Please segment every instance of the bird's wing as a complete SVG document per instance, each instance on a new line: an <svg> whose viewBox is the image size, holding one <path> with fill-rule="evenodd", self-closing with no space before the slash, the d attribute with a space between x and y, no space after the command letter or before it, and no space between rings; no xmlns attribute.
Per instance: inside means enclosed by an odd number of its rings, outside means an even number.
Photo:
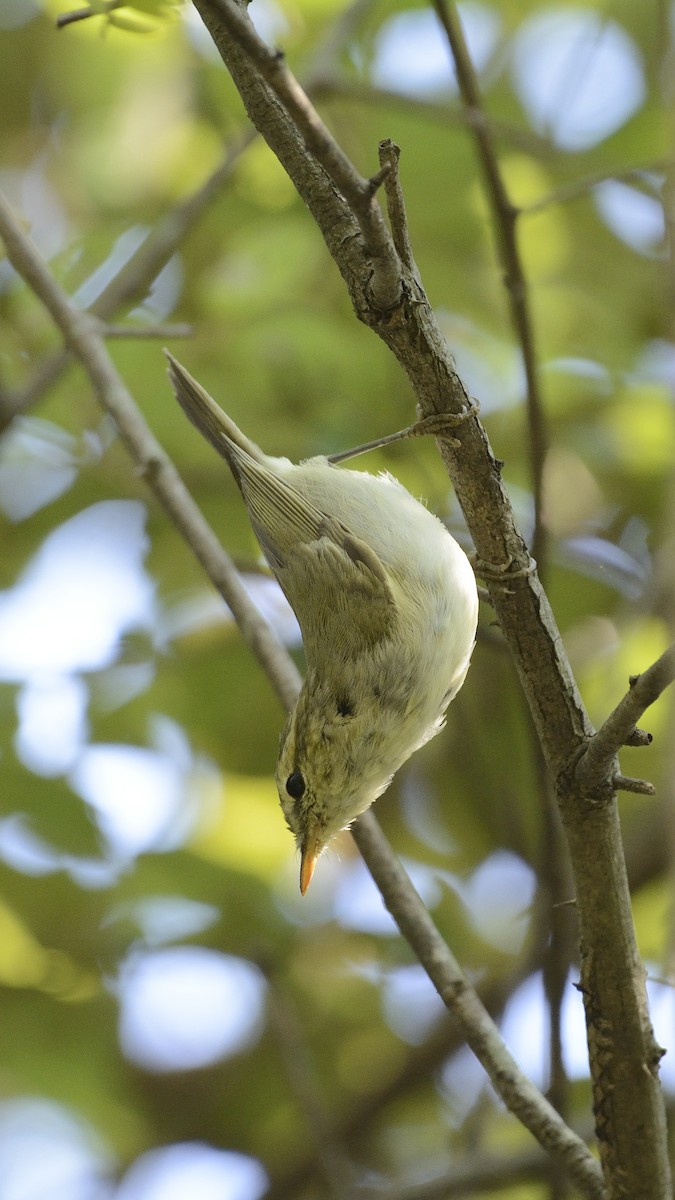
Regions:
<svg viewBox="0 0 675 1200"><path fill-rule="evenodd" d="M308 501L287 481L274 473L268 466L257 463L238 447L233 450L234 465L256 536L300 623L308 661L314 663L328 651L349 660L386 636L391 630L396 611L390 578L375 551L341 522L320 510Z"/></svg>
<svg viewBox="0 0 675 1200"><path fill-rule="evenodd" d="M389 634L396 614L390 580L377 554L341 522L316 508L273 468L273 461L246 437L200 385L168 351L170 382L185 413L229 464L243 494L256 536L300 623L308 661L315 664L328 653L350 660Z"/></svg>

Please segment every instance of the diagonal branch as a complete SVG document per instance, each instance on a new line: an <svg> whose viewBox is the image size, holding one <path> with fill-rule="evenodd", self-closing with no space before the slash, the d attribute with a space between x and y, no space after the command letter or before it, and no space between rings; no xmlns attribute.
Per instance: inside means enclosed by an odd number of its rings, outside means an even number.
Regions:
<svg viewBox="0 0 675 1200"><path fill-rule="evenodd" d="M100 293L88 311L101 320L107 320L125 305L142 299L155 278L176 252L178 247L231 177L239 157L256 136L251 130L232 145L217 168L197 190L168 214L152 231ZM67 348L54 353L40 364L33 378L25 387L0 397L0 436L10 424L14 417L35 405L43 394L60 376L71 360Z"/></svg>
<svg viewBox="0 0 675 1200"><path fill-rule="evenodd" d="M82 21L94 16L105 15L125 5L125 0L103 0L103 3L92 3L88 7L70 11L58 15L56 19L56 27L59 29L76 22Z"/></svg>
<svg viewBox="0 0 675 1200"><path fill-rule="evenodd" d="M531 562L501 479L501 465L495 457L480 422L474 417L462 425L461 449L439 439L441 449L476 547L479 560L486 565L488 588L503 631L509 642L551 770L555 777L592 732L554 618ZM357 315L382 338L401 364L413 387L422 414L444 413L462 414L469 405L467 393L427 299L407 268L402 265L406 297L400 310L384 321L372 306L368 292L372 272L355 219L345 201L307 150L302 136L268 84L231 38L226 24L231 8L245 21L236 0L195 0L254 122L287 171L302 198L306 201L346 282Z"/></svg>
<svg viewBox="0 0 675 1200"><path fill-rule="evenodd" d="M287 708L293 706L299 683L294 665L245 594L232 564L201 515L171 462L152 434L108 356L107 349L91 318L73 308L13 215L9 206L0 192L0 231L11 263L49 311L71 351L87 372L102 405L114 418L123 441L154 492L232 610L246 640L265 669ZM502 1098L552 1155L559 1159L586 1197L599 1200L603 1188L599 1168L583 1141L574 1134L513 1062L495 1025L470 984L465 979L371 813L367 813L356 824L353 835L392 912L444 1000L454 1013Z"/></svg>
<svg viewBox="0 0 675 1200"><path fill-rule="evenodd" d="M287 707L293 704L299 685L298 674L292 662L266 623L249 600L234 566L203 517L172 463L148 427L109 356L103 339L89 315L73 307L50 273L35 246L23 232L4 196L0 192L0 231L10 262L50 313L72 355L78 359L88 374L102 407L112 416L131 457L171 519L188 543L235 617L245 639L263 663L279 697Z"/></svg>
<svg viewBox="0 0 675 1200"><path fill-rule="evenodd" d="M669 159L656 159L641 165L635 165L631 167L606 167L560 184L550 192L520 208L521 216L534 215L552 206L559 206L588 196L596 187L608 181L641 184L647 195L654 196L655 188L646 188L645 179L651 174L664 174L669 167Z"/></svg>
<svg viewBox="0 0 675 1200"><path fill-rule="evenodd" d="M386 312L400 303L402 287L400 263L375 194L385 174L380 173L368 179L361 176L329 131L298 81L289 69L282 53L271 49L260 38L247 16L234 3L220 6L219 15L230 36L239 48L244 51L283 106L303 138L306 148L320 165L348 204L358 223L364 243L365 252L372 262L373 274L371 285L372 301L377 309Z"/></svg>
<svg viewBox="0 0 675 1200"><path fill-rule="evenodd" d="M566 1171L586 1196L602 1197L604 1191L601 1172L584 1143L569 1127L518 1066L503 1041L497 1028L483 1007L473 986L466 977L435 925L404 869L393 855L372 812L366 811L354 825L353 836L382 895L388 909L434 985L440 997L458 1022L469 1045L489 1076L496 1090L508 1107L549 1153Z"/></svg>

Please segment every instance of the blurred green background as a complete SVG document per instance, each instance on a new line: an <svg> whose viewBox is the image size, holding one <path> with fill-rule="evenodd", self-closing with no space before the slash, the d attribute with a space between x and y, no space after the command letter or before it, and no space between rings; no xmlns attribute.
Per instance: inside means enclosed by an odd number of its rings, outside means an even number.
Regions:
<svg viewBox="0 0 675 1200"><path fill-rule="evenodd" d="M386 1190L449 1175L477 1151L513 1156L495 1185L517 1198L550 1195L542 1170L514 1174L531 1140L499 1107L388 917L346 833L322 860L305 901L297 893L297 858L278 806L272 772L283 711L187 547L132 465L79 368L59 363L60 339L43 308L0 260L0 1050L0 1198L168 1200L196 1189L205 1200L339 1194L356 1182ZM162 339L265 451L297 458L340 450L412 422L413 394L385 347L356 321L340 279L307 212L264 143L250 138L241 103L193 9L150 1L56 29L67 4L0 0L0 64L3 82L0 184L61 285L79 306L104 305L115 280L163 237L166 247L106 315L138 332L186 322L190 337ZM599 722L672 637L675 532L673 270L666 233L672 129L672 32L666 8L617 3L569 5L504 0L460 6L512 201L525 209L518 226L532 309L550 446L544 469L548 592L592 720ZM484 604L474 662L443 733L411 761L377 805L377 814L445 935L534 1078L581 1128L590 1131L581 1001L575 989L575 926L571 887L525 704L490 608ZM377 141L396 140L415 254L427 292L487 429L525 534L532 532L531 472L521 363L495 249L496 235L442 34L431 9L383 0L254 0L251 17L311 88L322 115L364 176L377 169ZM225 466L187 423L166 382L161 340L140 336L110 340L109 349L144 415L247 580L252 595L302 664L297 630L261 566L241 500ZM652 779L659 797L621 799L640 946L654 981L667 979L672 951L673 701L666 695L645 716L654 746L622 754L622 771ZM359 469L388 469L444 519L468 551L469 537L433 442L417 441L358 460ZM655 981L651 992L659 1042L672 1049L672 991ZM562 1028L563 1059L549 1029ZM675 1089L669 1052L663 1078Z"/></svg>

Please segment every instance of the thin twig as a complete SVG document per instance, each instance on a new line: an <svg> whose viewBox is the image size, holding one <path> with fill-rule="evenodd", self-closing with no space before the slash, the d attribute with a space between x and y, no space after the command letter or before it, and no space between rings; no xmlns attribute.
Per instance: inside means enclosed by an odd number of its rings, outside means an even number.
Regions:
<svg viewBox="0 0 675 1200"><path fill-rule="evenodd" d="M304 1119L314 1146L314 1158L327 1193L334 1200L346 1200L355 1182L355 1171L339 1141L335 1125L326 1108L325 1097L328 1091L321 1086L308 1046L301 1019L289 990L275 974L268 973L268 1011L271 1027L277 1042L291 1090Z"/></svg>
<svg viewBox="0 0 675 1200"><path fill-rule="evenodd" d="M542 1154L539 1148L515 1153L490 1155L478 1150L462 1159L453 1162L451 1169L437 1179L426 1180L408 1188L386 1192L378 1191L377 1200L463 1200L475 1194L491 1196L502 1191L511 1191L519 1184L545 1183L550 1176L550 1159ZM362 1200L370 1200L367 1192ZM376 1200L374 1193L371 1200Z"/></svg>
<svg viewBox="0 0 675 1200"><path fill-rule="evenodd" d="M648 781L640 778L624 776L620 771L616 771L611 777L611 783L616 790L636 794L653 796L657 793L654 785Z"/></svg>
<svg viewBox="0 0 675 1200"><path fill-rule="evenodd" d="M57 15L55 28L59 29L94 16L106 15L110 12L125 5L125 0L105 0L102 2L94 3L87 7Z"/></svg>
<svg viewBox="0 0 675 1200"><path fill-rule="evenodd" d="M320 39L313 53L311 62L303 73L303 86L309 96L322 89L325 80L332 77L332 73L338 68L344 50L358 38L360 24L375 6L377 0L354 0L343 10L337 13L335 19L323 36L319 35Z"/></svg>
<svg viewBox="0 0 675 1200"><path fill-rule="evenodd" d="M252 131L247 131L228 150L226 156L209 178L188 198L165 216L105 287L87 311L104 322L124 306L143 298L152 282L175 253L178 247L228 181L240 156L257 135ZM8 427L14 417L34 406L65 370L70 360L70 352L66 349L58 351L40 363L32 380L22 388L10 394L4 393L0 402L0 435Z"/></svg>
<svg viewBox="0 0 675 1200"><path fill-rule="evenodd" d="M434 7L447 38L454 60L460 94L465 108L472 116L471 126L498 232L499 248L513 323L521 348L527 388L527 406L534 515L534 527L531 550L541 577L545 566L545 532L542 515L543 497L543 472L547 446L547 437L535 345L534 327L530 310L528 286L521 260L516 228L519 211L510 200L502 175L491 132L484 113L480 87L466 43L454 0L434 0Z"/></svg>
<svg viewBox="0 0 675 1200"><path fill-rule="evenodd" d="M353 827L353 835L392 916L434 985L439 995L460 1025L468 1044L485 1069L495 1089L510 1109L548 1152L568 1173L585 1196L601 1198L603 1194L602 1172L585 1144L567 1125L518 1066L507 1049L497 1028L483 1007L473 986L464 975L404 870L393 854L372 813L368 811L358 818Z"/></svg>
<svg viewBox="0 0 675 1200"><path fill-rule="evenodd" d="M399 175L400 147L390 139L384 139L378 146L379 160L382 167L388 166L389 168L384 180L387 208L394 244L399 257L417 281L421 278L415 261L409 232L404 198Z"/></svg>
<svg viewBox="0 0 675 1200"><path fill-rule="evenodd" d="M179 324L141 325L136 326L121 324L108 324L101 322L98 331L105 339L134 340L167 340L191 337L193 333L193 326L184 323Z"/></svg>
<svg viewBox="0 0 675 1200"><path fill-rule="evenodd" d="M80 362L89 376L101 405L114 419L122 439L138 468L174 523L185 538L234 615L245 639L265 666L271 681L283 703L288 707L293 704L299 687L297 670L269 627L249 600L232 563L203 517L172 463L148 427L109 357L105 344L90 316L73 307L50 273L35 246L22 230L4 196L0 192L0 230L10 262L47 309L61 332L70 351Z"/></svg>
<svg viewBox="0 0 675 1200"><path fill-rule="evenodd" d="M336 98L371 108L399 110L445 126L470 127L476 122L473 113L445 100L434 100L379 86L353 78L345 78L333 70L321 76L313 73L311 89L306 87L314 100ZM560 157L549 139L533 131L484 113L481 118L494 136L509 146L519 149L544 161Z"/></svg>
<svg viewBox="0 0 675 1200"><path fill-rule="evenodd" d="M583 756L579 759L576 769L576 779L586 793L591 795L613 771L614 760L620 748L632 739L637 722L645 711L675 679L675 644L673 644L652 665L639 675L631 677L629 690L595 735L590 738ZM626 788L626 784L636 784L641 782L613 774L615 785L625 790L646 790L633 786Z"/></svg>
<svg viewBox="0 0 675 1200"><path fill-rule="evenodd" d="M534 215L546 209L585 197L597 187L606 182L623 182L627 183L644 181L645 174L661 174L667 169L668 161L661 159L642 165L638 165L628 168L607 168L580 177L560 185L539 199L522 206L519 211L522 218ZM649 189L649 194L654 195L653 189Z"/></svg>

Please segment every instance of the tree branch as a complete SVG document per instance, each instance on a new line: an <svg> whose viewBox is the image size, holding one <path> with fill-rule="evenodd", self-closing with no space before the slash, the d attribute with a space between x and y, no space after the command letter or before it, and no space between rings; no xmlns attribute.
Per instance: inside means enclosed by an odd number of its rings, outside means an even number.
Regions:
<svg viewBox="0 0 675 1200"><path fill-rule="evenodd" d="M367 179L360 175L328 130L297 80L288 68L281 52L271 50L258 35L245 13L234 4L226 4L219 7L219 15L231 38L255 66L291 118L307 149L345 199L359 226L364 244L364 252L372 261L371 298L376 309L385 312L400 304L402 288L400 263L375 194L382 179L377 176Z"/></svg>
<svg viewBox="0 0 675 1200"><path fill-rule="evenodd" d="M536 214L550 207L565 204L586 196L604 182L621 182L643 184L643 188L650 196L654 196L654 188L648 189L644 186L646 175L664 173L667 169L669 160L657 159L649 162L631 167L604 168L561 184L538 200L529 203L520 209L520 216L525 217Z"/></svg>
<svg viewBox="0 0 675 1200"><path fill-rule="evenodd" d="M495 1155L487 1155L477 1150L462 1160L454 1162L450 1170L439 1178L417 1183L413 1187L381 1193L381 1200L464 1200L476 1194L481 1198L486 1195L492 1196L504 1191L514 1194L515 1187L520 1184L544 1184L541 1194L545 1195L545 1185L550 1176L550 1162L537 1148L523 1152Z"/></svg>
<svg viewBox="0 0 675 1200"><path fill-rule="evenodd" d="M506 1047L497 1028L483 1007L473 986L464 975L400 863L393 854L372 812L367 811L353 824L353 836L383 897L386 906L446 1005L459 1024L468 1044L486 1071L497 1092L509 1108L557 1162L563 1167L585 1196L602 1197L604 1191L601 1172L584 1143L567 1125L521 1070Z"/></svg>
<svg viewBox="0 0 675 1200"><path fill-rule="evenodd" d="M486 582L528 701L556 791L573 863L582 952L582 986L586 1011L594 1095L608 1187L642 1196L640 1200L660 1200L670 1189L663 1099L658 1080L658 1057L648 1013L643 972L635 940L616 802L609 779L597 802L589 803L578 787L573 768L593 731L583 707L551 609L530 559L501 480L500 467L476 416L462 425L460 448L439 437L439 445L480 558L487 566ZM313 214L349 290L356 313L389 346L409 378L422 414L463 412L468 398L422 288L402 263L402 303L385 317L372 303L371 269L357 217L312 154L307 153L304 138L271 85L230 34L231 10L236 10L238 23L246 19L235 0L194 0L239 90L249 115L281 162ZM613 1030L610 1053L606 1045L606 1029Z"/></svg>
<svg viewBox="0 0 675 1200"><path fill-rule="evenodd" d="M57 29L63 28L70 24L84 20L94 16L106 15L116 9L124 6L126 0L99 0L99 3L92 3L87 7L57 15L56 22Z"/></svg>
<svg viewBox="0 0 675 1200"><path fill-rule="evenodd" d="M384 180L387 209L394 245L400 260L419 282L419 272L415 261L408 227L405 203L399 175L400 147L390 139L385 139L379 143L378 151L381 168L388 168Z"/></svg>
<svg viewBox="0 0 675 1200"><path fill-rule="evenodd" d="M23 232L4 196L0 192L0 231L10 262L47 309L63 336L68 349L81 363L89 377L102 407L113 417L122 439L136 465L171 519L184 537L232 612L246 640L265 667L279 697L287 707L293 704L299 687L298 674L292 662L266 623L249 600L232 563L205 520L170 460L148 427L110 359L104 342L90 316L73 307L52 276L33 243Z"/></svg>
<svg viewBox="0 0 675 1200"><path fill-rule="evenodd" d="M327 1109L325 1099L329 1089L322 1087L306 1039L302 1021L287 987L272 973L266 972L269 986L268 995L268 1010L271 1027L276 1039L290 1089L306 1125L314 1150L314 1160L324 1188L331 1200L349 1200L353 1192L355 1180L355 1171L341 1143L333 1121Z"/></svg>
<svg viewBox="0 0 675 1200"><path fill-rule="evenodd" d="M88 311L102 321L106 321L125 305L142 299L151 283L176 252L177 248L230 178L240 155L256 136L251 130L229 148L223 161L196 192L176 207L158 224L101 292ZM70 352L66 349L56 352L40 364L32 380L22 388L0 397L0 436L10 424L14 417L32 407L60 376L70 362Z"/></svg>
<svg viewBox="0 0 675 1200"><path fill-rule="evenodd" d="M11 263L49 311L71 351L85 369L104 408L113 416L121 437L151 487L232 610L246 640L264 666L286 708L294 704L299 684L294 666L244 592L231 561L219 545L174 468L152 434L108 356L105 345L91 317L73 308L15 218L0 192L0 229ZM564 1123L511 1059L498 1031L470 984L466 981L370 812L356 822L354 837L395 918L410 941L445 1003L450 1007L502 1098L552 1155L558 1158L587 1197L598 1200L603 1190L598 1166L582 1141Z"/></svg>
<svg viewBox="0 0 675 1200"><path fill-rule="evenodd" d="M315 100L336 97L359 105L396 110L411 111L443 126L472 127L477 119L483 122L496 138L515 148L544 160L549 160L555 156L555 149L546 137L496 117L482 113L477 117L470 109L463 109L444 101L439 101L389 89L351 77L346 79L334 72L321 75L311 73L312 86L307 88Z"/></svg>
<svg viewBox="0 0 675 1200"><path fill-rule="evenodd" d="M629 690L598 731L589 741L585 750L576 767L576 778L582 790L592 795L615 770L615 758L622 746L629 743L634 744L637 722L645 711L675 679L675 644L673 644L652 665L639 675L631 677ZM619 776L623 790L638 790L624 787L626 780Z"/></svg>
<svg viewBox="0 0 675 1200"><path fill-rule="evenodd" d="M468 50L454 0L434 0L434 7L449 44L455 65L460 94L466 111L472 116L469 126L475 142L498 235L498 245L511 312L512 322L521 347L527 388L526 399L529 432L534 521L532 552L541 576L544 570L546 542L542 518L543 492L543 473L548 441L541 392L528 285L522 265L516 228L519 211L510 200L500 168L491 130L485 116L479 82Z"/></svg>

